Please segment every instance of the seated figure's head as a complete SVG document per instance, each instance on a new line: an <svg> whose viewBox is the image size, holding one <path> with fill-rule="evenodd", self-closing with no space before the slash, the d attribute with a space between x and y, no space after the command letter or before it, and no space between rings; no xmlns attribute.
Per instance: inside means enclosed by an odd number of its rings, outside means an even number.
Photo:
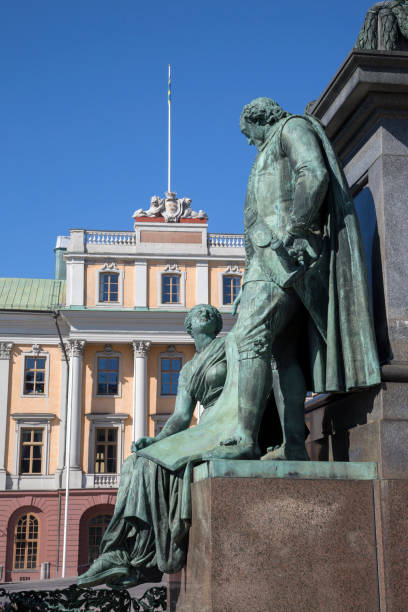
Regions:
<svg viewBox="0 0 408 612"><path fill-rule="evenodd" d="M222 316L216 307L208 304L199 304L190 309L186 316L184 325L187 332L194 338L196 334L204 334L215 337L221 330L223 325Z"/></svg>

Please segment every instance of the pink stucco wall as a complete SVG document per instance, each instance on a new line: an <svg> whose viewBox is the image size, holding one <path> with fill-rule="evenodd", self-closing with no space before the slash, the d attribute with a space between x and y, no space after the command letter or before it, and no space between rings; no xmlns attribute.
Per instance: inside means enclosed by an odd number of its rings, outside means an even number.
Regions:
<svg viewBox="0 0 408 612"><path fill-rule="evenodd" d="M18 581L22 578L28 578L32 580L40 580L40 567L43 562L51 563L50 577L54 578L57 574L58 526L60 514L60 528L59 563L58 576L61 576L65 498L65 491L39 492L12 491L8 492L0 492L0 563L3 567L2 581ZM116 489L95 490L74 490L70 492L69 501L69 514L67 548L66 576L73 576L83 572L87 569L88 544L88 523L90 519L99 514L112 514L116 498ZM36 514L39 520L39 549L37 570L12 570L14 531L16 523L21 516L28 512ZM59 496L61 500L59 513Z"/></svg>

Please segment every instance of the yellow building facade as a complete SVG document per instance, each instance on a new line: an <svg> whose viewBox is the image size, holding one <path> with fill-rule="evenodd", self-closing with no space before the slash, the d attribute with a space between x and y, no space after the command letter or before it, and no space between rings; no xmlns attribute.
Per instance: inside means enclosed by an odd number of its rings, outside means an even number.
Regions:
<svg viewBox="0 0 408 612"><path fill-rule="evenodd" d="M222 311L225 333L234 325L230 307L240 287L244 261L243 235L210 234L204 213L194 213L186 200L176 200L174 194L166 194L159 210L137 211L134 216L134 230L126 232L73 229L68 236L59 236L56 250L56 280L20 279L0 279L0 495L2 499L0 521L0 575L2 580L32 579L59 574L62 558L63 513L67 472L70 486L70 541L68 549L68 576L84 571L92 560L107 519L111 515L122 462L129 454L132 441L144 435L155 436L174 410L179 370L194 354L194 344L184 328L185 313L197 303L211 303ZM27 539L29 521L37 525L37 540L30 544ZM199 405L193 419L199 418Z"/></svg>

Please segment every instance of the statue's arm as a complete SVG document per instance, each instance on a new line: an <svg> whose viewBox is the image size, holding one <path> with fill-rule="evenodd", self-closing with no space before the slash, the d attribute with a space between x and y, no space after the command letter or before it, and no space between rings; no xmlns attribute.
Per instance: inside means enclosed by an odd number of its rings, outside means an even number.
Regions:
<svg viewBox="0 0 408 612"><path fill-rule="evenodd" d="M187 381L191 372L188 362L181 371L180 374L174 413L167 421L161 432L157 436L153 437L146 436L141 438L136 441L132 442L131 451L135 452L144 448L158 441L188 428L190 424L196 403L191 396L187 389Z"/></svg>
<svg viewBox="0 0 408 612"><path fill-rule="evenodd" d="M327 193L329 178L328 171L322 154L318 137L306 119L295 117L286 123L282 131L281 138L282 149L287 156L294 173L294 199L293 208L287 230L291 236L303 236L308 232L322 205Z"/></svg>
<svg viewBox="0 0 408 612"><path fill-rule="evenodd" d="M186 389L182 381L180 380L177 395L174 413L172 415L167 421L161 432L155 437L154 442L184 430L190 426L196 402L195 402Z"/></svg>

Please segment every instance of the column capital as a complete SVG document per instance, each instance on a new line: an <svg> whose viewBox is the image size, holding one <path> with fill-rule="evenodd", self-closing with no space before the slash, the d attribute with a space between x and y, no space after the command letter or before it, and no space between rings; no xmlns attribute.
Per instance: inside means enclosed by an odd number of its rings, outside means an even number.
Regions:
<svg viewBox="0 0 408 612"><path fill-rule="evenodd" d="M78 357L82 356L84 347L85 347L86 342L85 340L73 339L68 339L66 343L68 346L70 353L72 352L73 357Z"/></svg>
<svg viewBox="0 0 408 612"><path fill-rule="evenodd" d="M14 345L12 342L0 342L0 359L3 360L9 360L11 355L11 351Z"/></svg>
<svg viewBox="0 0 408 612"><path fill-rule="evenodd" d="M132 347L134 354L135 357L143 357L143 358L147 357L148 352L151 345L151 342L147 340L133 340L132 343Z"/></svg>

